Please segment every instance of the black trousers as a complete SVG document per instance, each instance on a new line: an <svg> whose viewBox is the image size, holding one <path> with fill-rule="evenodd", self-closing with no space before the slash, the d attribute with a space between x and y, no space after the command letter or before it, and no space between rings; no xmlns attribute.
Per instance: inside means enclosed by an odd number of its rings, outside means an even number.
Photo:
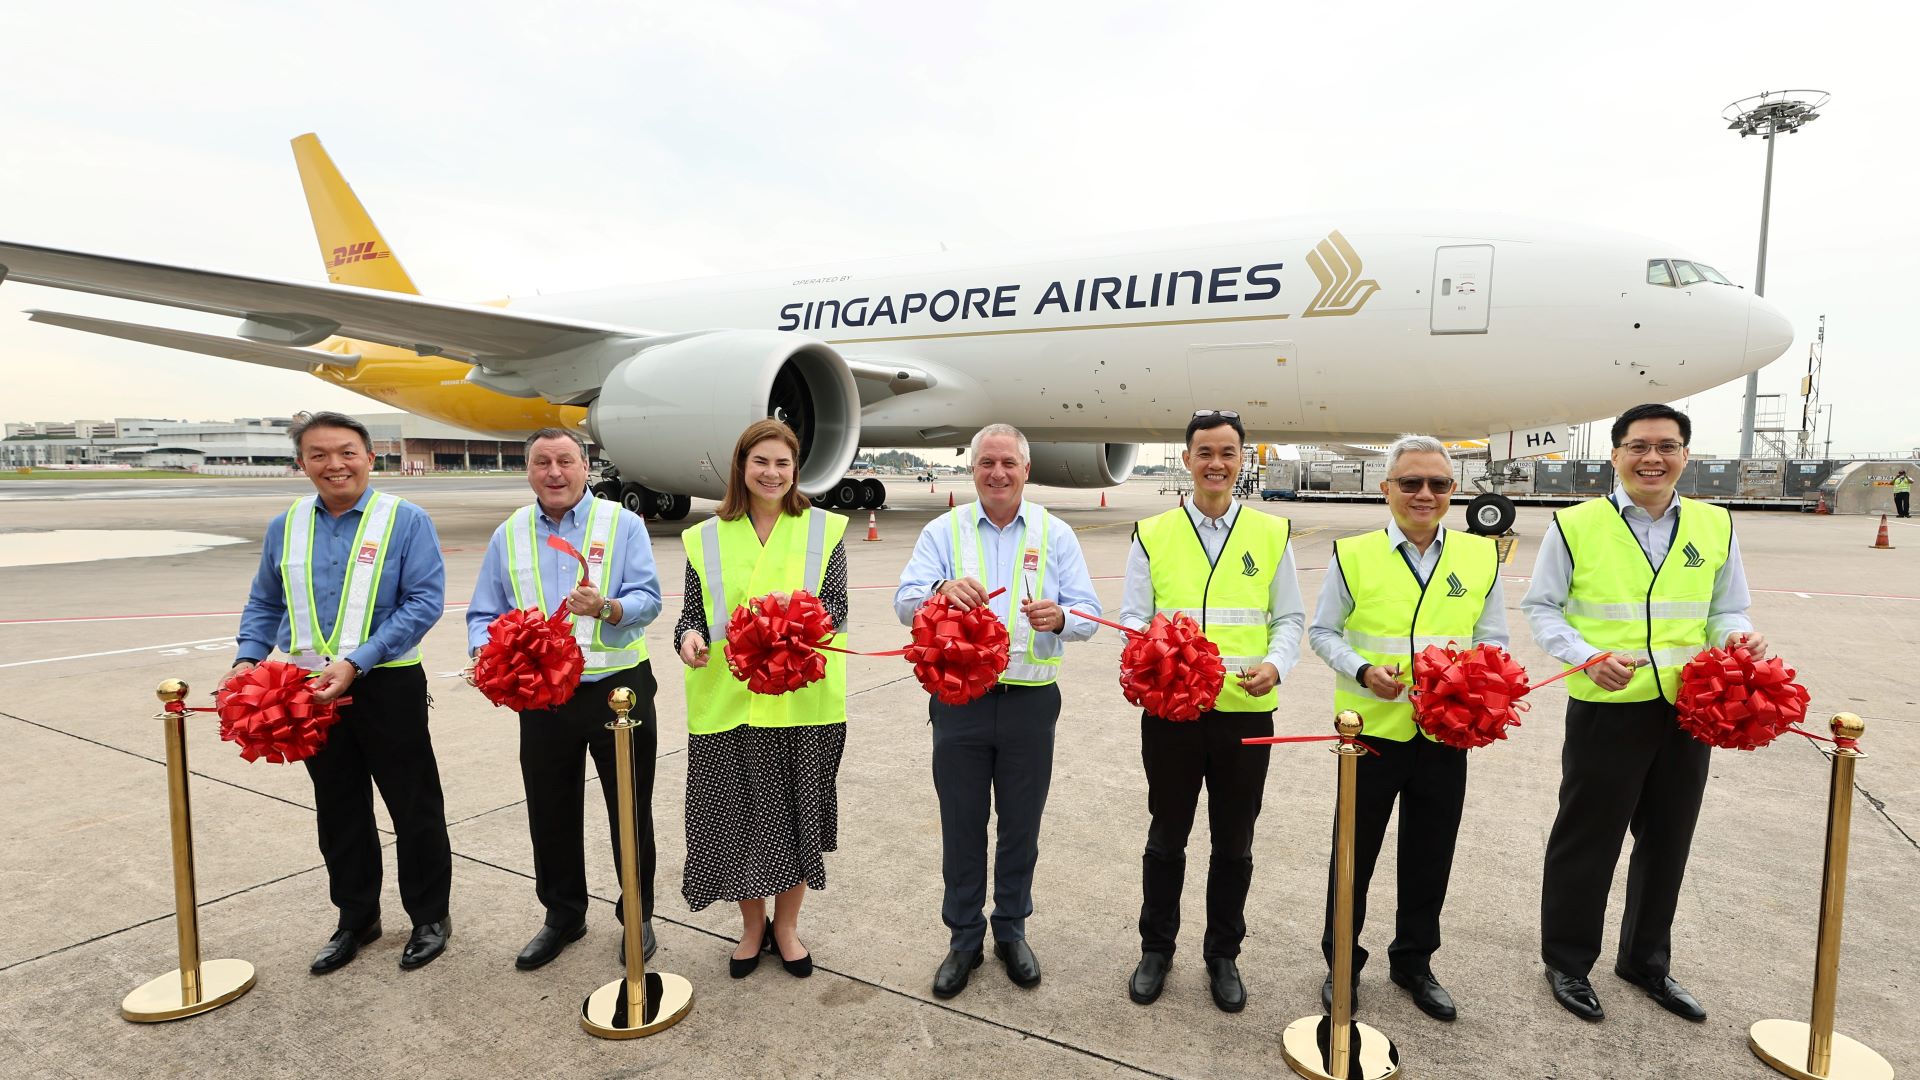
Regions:
<svg viewBox="0 0 1920 1080"><path fill-rule="evenodd" d="M394 825L399 886L403 905L413 926L439 921L449 914L451 858L442 791L429 731L429 710L424 672L419 665L375 669L355 680L321 751L305 761L314 788L319 846L328 871L330 896L339 913L339 928L359 930L379 919L382 876L381 844L371 797L377 785Z"/></svg>
<svg viewBox="0 0 1920 1080"><path fill-rule="evenodd" d="M1273 712L1208 712L1195 721L1176 722L1142 713L1142 757L1148 783L1148 803L1151 820L1143 861L1143 901L1139 922L1143 951L1173 956L1181 919L1180 904L1185 872L1185 851L1203 783L1207 791L1211 840L1206 899L1207 925L1202 946L1205 959L1237 957L1245 934L1244 907L1253 872L1252 843L1271 757L1271 746L1242 746L1241 738L1273 735Z"/></svg>
<svg viewBox="0 0 1920 1080"><path fill-rule="evenodd" d="M609 691L622 685L633 689L638 699L630 717L643 722L630 734L634 741L636 835L640 838L640 876L643 919L651 916L654 906L655 845L651 809L657 750L657 727L653 701L657 689L649 661L594 682L584 682L560 709L521 712L520 758L534 858L536 895L546 912L546 925L568 929L583 923L588 906L583 833L583 796L586 754L592 755L606 805L615 869L621 860L615 734L604 725L615 718L607 702ZM624 896L616 903L616 918L624 922Z"/></svg>
<svg viewBox="0 0 1920 1080"><path fill-rule="evenodd" d="M1672 922L1708 774L1711 748L1678 727L1674 706L1661 699L1629 703L1598 703L1569 699L1559 809L1547 844L1541 912L1542 956L1546 964L1567 974L1586 977L1599 955L1608 896L1624 835L1630 830L1634 837L1617 963L1627 971L1648 978L1661 978L1669 972Z"/></svg>
<svg viewBox="0 0 1920 1080"><path fill-rule="evenodd" d="M1396 799L1401 809L1397 852L1397 900L1395 936L1388 949L1390 968L1413 975L1429 973L1431 956L1441 945L1440 917L1448 885L1466 787L1468 753L1416 735L1405 743L1370 737L1362 740L1379 753L1361 755L1356 762L1353 971L1357 976L1370 954L1357 943L1365 920L1369 887ZM1334 869L1330 858L1322 950L1330 968L1333 961Z"/></svg>
<svg viewBox="0 0 1920 1080"><path fill-rule="evenodd" d="M1899 491L1894 493L1894 501L1896 513L1899 518L1908 518L1910 514L1909 510L1911 493L1906 491Z"/></svg>
<svg viewBox="0 0 1920 1080"><path fill-rule="evenodd" d="M1012 686L956 708L930 698L933 779L940 808L944 891L941 917L950 931L950 949L968 951L982 947L989 920L984 915L987 878L987 825L990 812L997 810L992 926L995 941L1024 941L1025 925L1033 910L1033 886L1041 821L1048 795L1061 697L1057 684L1034 687Z"/></svg>

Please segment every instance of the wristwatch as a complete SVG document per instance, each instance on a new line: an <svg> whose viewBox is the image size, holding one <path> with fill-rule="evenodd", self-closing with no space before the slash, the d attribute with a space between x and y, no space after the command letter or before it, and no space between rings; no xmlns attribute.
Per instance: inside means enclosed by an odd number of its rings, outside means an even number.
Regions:
<svg viewBox="0 0 1920 1080"><path fill-rule="evenodd" d="M608 620L611 616L613 611L614 603L613 599L603 599L597 618L603 621Z"/></svg>
<svg viewBox="0 0 1920 1080"><path fill-rule="evenodd" d="M1363 663L1356 673L1354 680L1364 686L1366 682L1366 677L1368 672L1374 665L1367 663Z"/></svg>

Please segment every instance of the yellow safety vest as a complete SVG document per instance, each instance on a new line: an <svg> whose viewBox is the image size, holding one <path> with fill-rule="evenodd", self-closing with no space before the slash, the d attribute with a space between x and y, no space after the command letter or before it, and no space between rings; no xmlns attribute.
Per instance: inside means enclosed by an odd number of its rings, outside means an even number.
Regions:
<svg viewBox="0 0 1920 1080"><path fill-rule="evenodd" d="M1568 549L1574 570L1563 610L1568 623L1592 646L1620 657L1652 662L1636 669L1630 683L1619 692L1605 692L1583 672L1567 677L1569 694L1577 699L1600 702L1637 702L1663 697L1670 702L1677 700L1680 670L1707 645L1707 623L1715 580L1731 549L1732 527L1729 513L1721 507L1680 497L1677 530L1657 572L1613 499L1600 497L1555 513L1555 520Z"/></svg>
<svg viewBox="0 0 1920 1080"><path fill-rule="evenodd" d="M1450 530L1445 533L1438 560L1424 588L1404 555L1384 529L1336 541L1333 555L1354 602L1344 626L1344 640L1369 663L1379 666L1400 665L1400 682L1412 686L1414 654L1430 645L1468 647L1498 572L1498 555L1491 538ZM1336 673L1335 708L1353 710L1363 715L1366 735L1397 742L1409 741L1417 731L1412 703L1405 693L1395 700L1382 699L1346 673Z"/></svg>
<svg viewBox="0 0 1920 1080"><path fill-rule="evenodd" d="M842 723L846 717L845 657L827 652L823 679L795 691L773 696L754 693L730 672L723 652L731 612L748 601L775 592L805 590L819 596L830 551L842 540L848 519L812 507L802 515L781 515L763 548L748 515L727 522L715 517L683 532L682 543L702 589L710 657L704 669L684 668L689 734L712 734L746 724L757 727L794 727ZM846 648L846 634L840 631L830 642L837 648Z"/></svg>
<svg viewBox="0 0 1920 1080"><path fill-rule="evenodd" d="M535 515L538 505L530 505L515 512L507 521L505 537L508 569L517 608L536 607L545 614L552 611L547 602L538 560L539 552ZM590 575L603 598L613 595L613 567L617 566L615 543L620 506L596 497L590 500L582 547ZM638 636L627 646L609 647L602 641L603 620L590 617L579 617L569 613L567 617L584 658L583 674L596 675L632 668L649 658L644 639Z"/></svg>
<svg viewBox="0 0 1920 1080"><path fill-rule="evenodd" d="M1050 514L1040 505L1026 501L1021 533L1015 538L1014 551L1020 553L1021 566L1010 568L1005 623L1009 633L1009 663L997 683L1032 686L1049 685L1057 680L1062 658L1061 654L1043 657L1036 651L1036 634L1020 610L1023 600L1046 598ZM977 527L982 513L978 501L960 506L949 512L954 569L956 575L985 583L986 555ZM1027 553L1034 555L1032 566L1027 565Z"/></svg>
<svg viewBox="0 0 1920 1080"><path fill-rule="evenodd" d="M1169 614L1184 613L1200 625L1206 638L1217 645L1228 673L1214 710L1224 712L1263 712L1277 708L1277 692L1271 691L1256 698L1241 690L1235 676L1267 660L1270 588L1284 558L1290 533L1290 520L1243 507L1236 515L1217 562L1210 563L1196 527L1183 506L1137 523L1134 533L1149 558L1155 612Z"/></svg>
<svg viewBox="0 0 1920 1080"><path fill-rule="evenodd" d="M308 496L296 501L285 516L280 568L289 626L288 654L292 663L313 672L361 647L371 628L372 613L392 532L402 499L376 491L365 507L351 549L331 637L321 632L311 573L318 496ZM422 658L417 644L402 655L376 666L384 668L418 665Z"/></svg>

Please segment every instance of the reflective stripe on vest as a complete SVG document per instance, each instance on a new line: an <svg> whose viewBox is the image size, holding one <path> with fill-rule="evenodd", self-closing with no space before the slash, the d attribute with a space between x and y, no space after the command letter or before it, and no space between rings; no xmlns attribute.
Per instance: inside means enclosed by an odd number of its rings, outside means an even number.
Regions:
<svg viewBox="0 0 1920 1080"><path fill-rule="evenodd" d="M1572 560L1572 577L1563 611L1569 625L1592 647L1650 663L1636 669L1627 686L1618 692L1605 692L1584 673L1567 676L1568 693L1579 700L1627 702L1677 698L1680 669L1707 645L1707 624L1715 579L1726 560L1732 540L1731 516L1722 507L1679 498L1678 524L1666 556L1657 572L1614 500L1601 497L1555 513L1555 518Z"/></svg>
<svg viewBox="0 0 1920 1080"><path fill-rule="evenodd" d="M798 517L783 515L762 546L748 515L728 522L715 517L683 532L682 542L700 585L710 637L709 663L704 667L683 669L689 734L702 735L724 731L745 723L757 727L793 727L845 721L845 656L827 652L825 677L806 687L780 695L755 694L730 672L725 656L727 623L733 608L771 592L790 592L803 588L818 595L823 584L827 556L844 534L846 518L810 507L803 526ZM846 648L846 633L837 632L831 644ZM731 587L724 570L731 570Z"/></svg>
<svg viewBox="0 0 1920 1080"><path fill-rule="evenodd" d="M1034 630L1019 608L1024 599L1046 597L1049 515L1043 507L1030 502L1024 504L1025 517L1013 550L1023 565L1008 568L1011 578L1008 588L1006 624L1009 631L1009 663L997 682L1016 685L1046 685L1057 680L1062 656L1042 658L1034 653ZM949 515L954 556L961 576L987 583L982 570L986 557L978 531L981 509L977 502L954 508ZM1037 565L1029 572L1024 566L1027 536L1031 533L1037 538Z"/></svg>
<svg viewBox="0 0 1920 1080"><path fill-rule="evenodd" d="M535 504L518 509L508 520L506 539L508 569L517 608L535 607L544 613L549 611L538 557L545 544L536 542L537 527ZM610 595L616 557L615 542L619 511L616 504L597 498L590 500L582 547L594 584L604 597ZM584 674L599 674L631 668L648 658L644 639L638 638L626 647L610 648L600 639L604 623L596 618L578 617L568 613L574 637L583 654Z"/></svg>
<svg viewBox="0 0 1920 1080"><path fill-rule="evenodd" d="M1498 552L1490 538L1454 531L1446 532L1436 564L1424 587L1385 529L1335 541L1334 558L1353 602L1342 631L1345 642L1369 664L1400 667L1402 683L1411 686L1414 655L1428 646L1469 645L1498 571ZM1363 715L1366 735L1396 742L1409 741L1418 730L1411 701L1404 692L1395 699L1381 698L1349 675L1336 672L1335 710L1352 709Z"/></svg>
<svg viewBox="0 0 1920 1080"><path fill-rule="evenodd" d="M1236 514L1217 562L1210 562L1196 526L1183 506L1136 524L1136 534L1148 556L1156 613L1184 613L1200 624L1206 637L1219 648L1228 674L1214 709L1224 712L1269 711L1277 706L1277 694L1272 691L1255 698L1239 688L1236 675L1267 661L1272 584L1285 555L1290 531L1289 520L1244 507Z"/></svg>
<svg viewBox="0 0 1920 1080"><path fill-rule="evenodd" d="M318 496L308 496L296 501L287 513L284 524L281 575L289 622L288 652L292 663L313 672L361 647L369 633L374 603L400 501L396 496L375 492L364 510L351 546L331 638L322 632L313 589L312 564ZM401 667L420 663L418 644L403 654L377 666Z"/></svg>

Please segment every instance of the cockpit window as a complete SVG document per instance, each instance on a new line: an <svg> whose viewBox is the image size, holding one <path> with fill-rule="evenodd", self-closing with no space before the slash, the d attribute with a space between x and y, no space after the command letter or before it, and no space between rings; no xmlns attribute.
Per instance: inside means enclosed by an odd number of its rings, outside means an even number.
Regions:
<svg viewBox="0 0 1920 1080"><path fill-rule="evenodd" d="M1694 262L1692 265L1711 282L1719 284L1732 285L1731 281L1715 269L1705 264Z"/></svg>
<svg viewBox="0 0 1920 1080"><path fill-rule="evenodd" d="M1673 265L1676 281L1679 286L1686 286L1708 280L1691 262L1680 260L1674 260Z"/></svg>
<svg viewBox="0 0 1920 1080"><path fill-rule="evenodd" d="M1674 283L1672 273L1667 261L1663 259L1648 260L1647 282L1652 285L1672 287Z"/></svg>

